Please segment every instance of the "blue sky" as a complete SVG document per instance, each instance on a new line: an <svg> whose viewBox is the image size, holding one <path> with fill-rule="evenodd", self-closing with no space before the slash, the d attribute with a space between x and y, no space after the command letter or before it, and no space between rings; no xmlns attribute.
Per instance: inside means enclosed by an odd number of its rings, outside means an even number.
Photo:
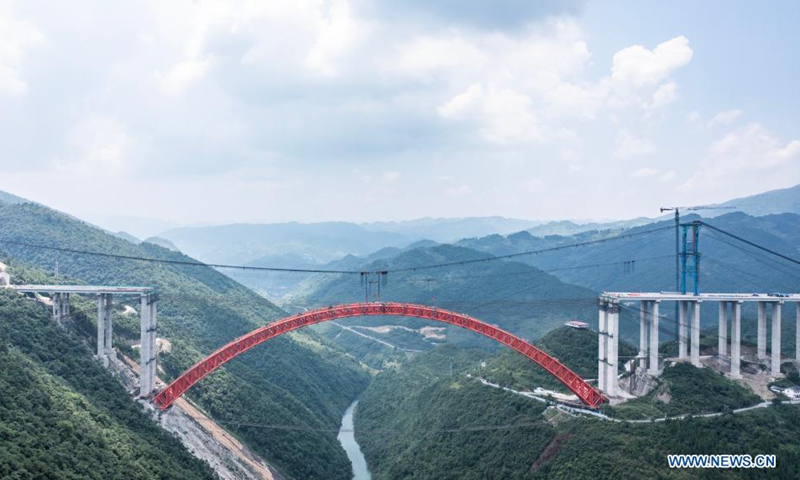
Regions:
<svg viewBox="0 0 800 480"><path fill-rule="evenodd" d="M50 205L109 228L149 235L170 224L345 220L360 221L491 215L533 219L606 219L657 215L659 206L705 204L800 183L799 69L798 2L695 2L503 1L250 0L146 1L136 5L95 0L65 3L0 1L0 188Z"/></svg>

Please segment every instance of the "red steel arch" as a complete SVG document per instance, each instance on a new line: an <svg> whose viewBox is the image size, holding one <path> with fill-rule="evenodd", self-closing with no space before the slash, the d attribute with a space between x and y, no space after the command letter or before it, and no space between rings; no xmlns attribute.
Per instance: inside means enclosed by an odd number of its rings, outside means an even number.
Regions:
<svg viewBox="0 0 800 480"><path fill-rule="evenodd" d="M196 383L228 361L256 346L279 335L310 325L347 317L364 316L391 316L414 317L447 323L474 331L499 342L521 353L542 367L562 382L587 405L594 408L599 407L605 400L601 393L553 357L522 339L499 328L466 315L422 305L388 302L386 303L355 303L329 307L302 313L268 324L230 342L190 368L153 398L153 403L162 410L166 410L171 404Z"/></svg>

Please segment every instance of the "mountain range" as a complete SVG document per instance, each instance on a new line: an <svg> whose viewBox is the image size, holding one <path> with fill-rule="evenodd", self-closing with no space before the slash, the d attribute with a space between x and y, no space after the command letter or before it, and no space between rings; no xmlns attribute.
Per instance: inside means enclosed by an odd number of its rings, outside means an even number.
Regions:
<svg viewBox="0 0 800 480"><path fill-rule="evenodd" d="M222 274L208 267L138 261L133 258L150 258L196 263L192 258L150 243L134 244L43 206L31 203L0 204L0 260L9 265L12 281L26 283L81 283L107 285L147 285L156 288L160 297L158 311L159 337L169 340L172 349L159 357L160 376L167 381L233 338L286 315L283 310ZM322 430L335 429L346 407L370 380L367 370L349 355L309 330L290 336L283 336L231 362L188 392L188 397L216 420L266 424L301 425ZM349 462L334 433L288 430L259 431L231 424L228 429L288 478L349 478ZM114 313L115 343L121 351L135 359L139 352L132 347L138 340L138 320L125 315L125 303L117 302ZM96 307L88 300L82 306L77 298L73 313L75 335L83 339L81 345L93 345L96 329ZM88 255L45 249L39 246L54 246L75 251L91 251L102 255ZM58 344L44 353L50 358L59 356ZM90 360L91 352L84 346L80 353ZM110 257L101 254L122 255L129 259ZM315 451L315 456L305 458L308 450ZM53 278L57 264L58 278Z"/></svg>

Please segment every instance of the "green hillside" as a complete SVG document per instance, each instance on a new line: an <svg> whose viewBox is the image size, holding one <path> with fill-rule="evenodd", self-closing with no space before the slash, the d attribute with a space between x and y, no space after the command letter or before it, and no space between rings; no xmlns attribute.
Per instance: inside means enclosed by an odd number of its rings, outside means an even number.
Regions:
<svg viewBox="0 0 800 480"><path fill-rule="evenodd" d="M795 434L800 426L800 406L789 405L711 418L692 418L655 423L618 423L590 417L581 417L550 409L538 401L479 383L477 376L486 376L506 387L505 378L528 389L538 385L535 375L519 375L519 367L503 355L487 358L483 351L465 351L453 346L443 346L420 355L404 365L379 374L361 398L356 414L356 435L376 480L397 479L631 479L654 478L686 479L703 478L797 478L800 453ZM666 370L662 382L670 388L674 411L718 411L750 403L754 399L745 389L709 370L683 364ZM667 464L667 454L776 454L778 467L773 470L670 470ZM645 407L664 413L662 400L648 396L627 406L610 408L610 413L623 419L634 410L641 414ZM569 345L562 354L572 351L576 356L589 342L577 336L565 341ZM568 335L563 330L543 338L550 345ZM571 358L572 363L590 363Z"/></svg>
<svg viewBox="0 0 800 480"><path fill-rule="evenodd" d="M660 230L649 234L638 234L675 224L671 221L664 221L633 228L586 232L571 236L534 237L525 231L505 237L499 235L460 241L460 245L494 255L510 254L562 246L607 238L606 242L521 257L517 259L553 273L564 281L586 286L599 291L658 291L675 289L675 229ZM752 255L744 252L753 249L709 229L701 229L700 248L702 253L700 282L702 291L782 291L798 283L797 274L773 257L765 259L766 253L755 251ZM737 212L706 220L708 223L794 258L800 257L800 215L785 214L756 217ZM681 220L688 222L699 219L697 215L687 215ZM636 235L629 238L613 239L619 235ZM635 260L635 265L624 265L623 262Z"/></svg>
<svg viewBox="0 0 800 480"><path fill-rule="evenodd" d="M92 284L152 285L159 291L159 336L172 342L172 352L160 358L164 379L170 379L221 345L255 328L285 315L279 308L211 268L171 265L57 252L1 242L7 240L132 256L192 261L189 257L149 243L135 245L44 207L25 204L0 206L0 246L10 258L12 279L20 278L21 262L53 271L57 261L60 275ZM330 346L310 332L296 334L299 342L286 336L275 339L231 362L190 391L189 396L218 420L244 423L294 425L323 429L335 428L347 406L367 384L369 376L356 361ZM232 431L256 451L291 478L349 478L350 465L334 433L315 433L297 430L262 430L231 424ZM119 308L115 315L115 342L123 349L138 341L138 324L135 318L125 317ZM93 335L94 310L90 306L85 312L75 311L76 326L88 336Z"/></svg>
<svg viewBox="0 0 800 480"><path fill-rule="evenodd" d="M552 355L562 363L583 378L590 379L597 379L597 362L598 336L596 332L587 330L576 330L566 327L561 327L553 330L535 342L536 345ZM480 375L491 382L519 390L531 389L536 386L565 393L571 393L561 382L525 357L508 349L502 349L497 355L486 361L486 367L481 369ZM623 359L637 354L635 348L624 342L619 343L619 356ZM619 372L625 372L621 364Z"/></svg>
<svg viewBox="0 0 800 480"><path fill-rule="evenodd" d="M566 320L575 318L596 323L596 293L588 289L564 283L553 276L519 262L495 261L451 266L429 270L392 272L382 287L381 300L396 301L432 305L468 314L528 339L537 339ZM397 329L387 333L367 332L371 336L378 337L400 347L423 350L445 341L461 345L494 349L495 343L477 334L455 327L414 319L396 319L356 318L341 322L350 327L389 325L418 329L424 326L443 327L444 339L409 335L407 330ZM448 244L410 249L393 256L348 267L369 270L392 270L457 261L488 258L486 254ZM295 305L310 308L348 301L364 301L365 289L357 275L328 278L320 278L294 299ZM348 349L363 350L366 341L333 325L322 325L319 330L330 338L334 338ZM356 259L348 259L348 264L354 264ZM375 344L372 349L386 349Z"/></svg>
<svg viewBox="0 0 800 480"><path fill-rule="evenodd" d="M788 188L772 190L751 196L733 199L723 203L721 205L735 208L750 215L766 215L784 213L791 213L800 214L800 185L796 185Z"/></svg>
<svg viewBox="0 0 800 480"><path fill-rule="evenodd" d="M35 478L92 479L128 478L143 479L156 478L169 479L214 478L214 474L207 465L191 456L180 443L143 414L140 405L136 404L118 381L92 359L90 350L80 338L56 327L43 306L9 291L0 290L0 478L16 479Z"/></svg>
<svg viewBox="0 0 800 480"><path fill-rule="evenodd" d="M726 378L717 372L707 368L697 368L687 363L680 363L667 367L658 379L658 386L648 394L614 408L614 415L619 418L654 418L666 416L676 416L687 413L695 414L710 413L726 410L731 410L751 406L761 402L761 398L745 387Z"/></svg>
<svg viewBox="0 0 800 480"><path fill-rule="evenodd" d="M460 245L493 255L511 254L566 246L588 241L603 240L607 241L575 248L566 248L534 255L519 256L515 260L527 263L558 277L562 281L600 291L675 291L675 233L670 220L623 230L592 231L570 236L534 237L525 231L504 237L499 235L460 241ZM701 261L700 284L701 292L796 292L800 274L793 264L747 246L708 228L702 228L700 240ZM790 213L757 217L736 212L705 220L710 224L793 258L800 258L800 215ZM755 306L747 303L743 309L742 335L745 341L755 341L754 319L756 315ZM666 315L663 341L678 328L674 304L666 304L661 311ZM716 324L717 304L708 303L702 306L701 321L705 329ZM794 350L794 330L784 321L782 340L785 351ZM622 322L621 336L635 342L638 324ZM701 218L695 215L688 215L682 219L688 222ZM646 234L641 233L665 227L669 228ZM615 238L633 234L630 238Z"/></svg>
<svg viewBox="0 0 800 480"><path fill-rule="evenodd" d="M474 379L467 378L463 372L475 369L484 353L477 351L465 351L452 346L442 346L416 358L401 368L382 373L366 391L356 411L356 435L375 479L454 479L523 478L530 465L531 459L536 459L555 434L548 425L539 421L545 405L514 394L483 386ZM458 432L446 431L454 428L509 424L536 424L529 427L517 429Z"/></svg>

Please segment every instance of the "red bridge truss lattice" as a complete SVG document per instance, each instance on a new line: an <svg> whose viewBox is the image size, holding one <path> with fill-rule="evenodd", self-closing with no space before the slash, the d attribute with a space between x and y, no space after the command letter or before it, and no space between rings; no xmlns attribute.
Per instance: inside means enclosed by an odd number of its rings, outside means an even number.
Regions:
<svg viewBox="0 0 800 480"><path fill-rule="evenodd" d="M593 408L599 407L605 400L599 391L553 357L524 340L499 328L466 315L433 307L413 304L387 302L385 303L357 303L334 306L306 312L282 319L257 329L227 344L190 368L154 397L153 402L160 410L165 410L177 399L196 383L227 362L261 343L288 332L307 326L337 319L360 316L390 316L413 317L441 322L464 328L481 334L507 346L521 353L542 367L558 379L580 398L585 404Z"/></svg>

